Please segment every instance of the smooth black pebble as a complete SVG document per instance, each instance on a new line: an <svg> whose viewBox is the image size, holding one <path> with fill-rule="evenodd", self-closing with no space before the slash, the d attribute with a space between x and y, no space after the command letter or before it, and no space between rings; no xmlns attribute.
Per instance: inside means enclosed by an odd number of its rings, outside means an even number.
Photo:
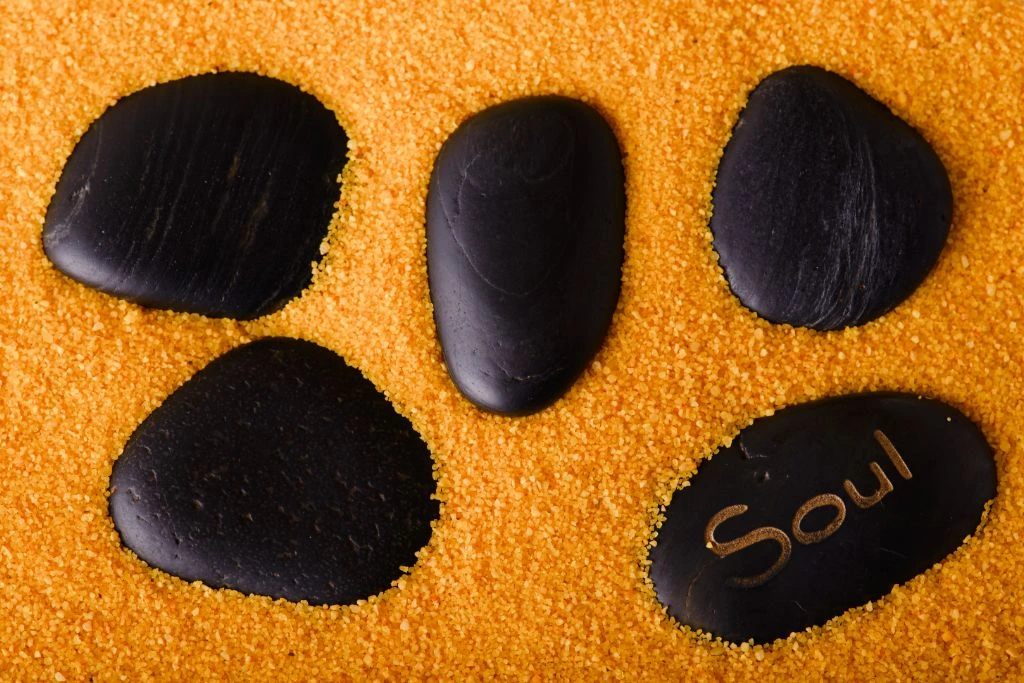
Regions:
<svg viewBox="0 0 1024 683"><path fill-rule="evenodd" d="M44 220L43 243L46 254L60 271L87 286L146 305L213 316L250 319L275 311L309 285L339 194L338 178L346 159L347 137L334 116L316 98L283 81L246 73L218 73L185 78L143 89L120 100L92 124L69 157Z"/></svg>
<svg viewBox="0 0 1024 683"><path fill-rule="evenodd" d="M790 407L756 421L726 447L702 464L688 485L674 494L650 554L652 579L658 598L679 622L734 642L769 642L827 620L889 593L893 586L912 579L957 549L978 527L986 503L996 495L996 470L992 451L979 429L958 411L938 401L905 394L881 393L843 397Z"/></svg>
<svg viewBox="0 0 1024 683"><path fill-rule="evenodd" d="M493 106L464 122L444 144L436 160L427 197L427 252L430 290L439 337L449 373L461 392L478 407L506 415L525 415L543 409L558 399L584 370L603 341L617 303L623 257L625 203L623 166L616 138L603 118L586 104L563 97L541 95Z"/></svg>
<svg viewBox="0 0 1024 683"><path fill-rule="evenodd" d="M753 90L726 146L718 169L711 222L714 243L731 290L743 304L769 321L826 330L863 324L891 310L914 291L930 271L944 245L953 213L950 183L942 163L924 138L885 106L842 77L816 67L798 65L770 75Z"/></svg>
<svg viewBox="0 0 1024 683"><path fill-rule="evenodd" d="M431 538L431 523L439 514L430 452L407 420L357 371L332 352L307 341L270 337L235 349L213 361L169 397L136 429L113 468L109 511L125 545L148 564L189 581L199 580L208 585L314 604L349 604L384 590L416 561L416 554Z"/></svg>

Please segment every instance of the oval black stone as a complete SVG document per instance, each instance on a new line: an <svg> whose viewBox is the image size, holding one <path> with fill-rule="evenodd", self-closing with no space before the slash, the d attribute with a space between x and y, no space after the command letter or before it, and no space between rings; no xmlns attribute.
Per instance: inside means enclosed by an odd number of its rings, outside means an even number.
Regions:
<svg viewBox="0 0 1024 683"><path fill-rule="evenodd" d="M942 163L924 138L880 103L842 77L814 66L789 67L764 79L751 94L722 156L713 197L714 210L710 223L716 249L731 289L744 305L770 321L827 330L862 324L886 313L911 294L931 270L946 240L952 215L951 187Z"/></svg>
<svg viewBox="0 0 1024 683"><path fill-rule="evenodd" d="M46 254L60 271L86 285L145 305L221 317L254 318L277 310L308 285L339 194L338 178L346 159L347 138L334 116L316 98L282 81L245 73L219 73L191 77L143 89L120 100L91 125L67 161L45 219L43 243Z"/></svg>
<svg viewBox="0 0 1024 683"><path fill-rule="evenodd" d="M235 349L213 361L175 392L137 428L114 465L111 480L110 513L125 545L147 563L186 580L199 580L208 585L314 604L349 604L387 589L416 558L416 552L428 542L439 511L429 451L407 420L361 374L328 349L296 339L266 338Z"/></svg>
<svg viewBox="0 0 1024 683"><path fill-rule="evenodd" d="M996 475L993 453L979 429L958 411L938 401L904 394L882 393L843 397L790 407L756 421L740 433L733 443L702 464L688 485L674 493L650 556L651 574L657 596L679 622L729 640L767 642L827 621L848 609L875 600L929 568L959 547L978 527L986 503L996 495Z"/></svg>
<svg viewBox="0 0 1024 683"><path fill-rule="evenodd" d="M506 415L528 414L549 406L570 387L602 344L617 302L621 279L625 209L624 176L618 142L603 117L585 104L563 97L541 95L493 106L464 122L445 143L436 159L427 200L428 272L436 324L448 371L461 392L477 406Z"/></svg>

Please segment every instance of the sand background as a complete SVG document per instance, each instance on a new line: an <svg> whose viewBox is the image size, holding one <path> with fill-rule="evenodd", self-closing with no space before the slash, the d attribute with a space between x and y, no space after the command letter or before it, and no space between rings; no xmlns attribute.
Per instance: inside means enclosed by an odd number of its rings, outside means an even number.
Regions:
<svg viewBox="0 0 1024 683"><path fill-rule="evenodd" d="M1024 69L1024 6L1017 2L869 2L865 0L762 2L380 2L293 0L278 2L4 1L0 7L0 680L294 680L468 678L855 680L1020 678L1024 645ZM313 608L189 584L148 568L122 547L105 508L110 467L134 427L192 373L228 349L265 334L306 337L338 352L384 390L427 440L437 461L443 514L414 571L382 596L349 608ZM947 561L874 604L771 647L726 648L683 631L665 616L643 578L651 510L704 458L755 418L792 403L874 388L904 390L942 398L980 424L996 451L1000 491L981 533ZM351 139L349 166L321 267L307 292L275 315L245 323L148 310L89 290L59 274L43 256L40 236L47 203L76 138L117 98L153 83L215 70L250 70L298 84L335 111ZM424 251L424 200L432 161L443 140L466 117L490 104L535 93L559 93L588 101L607 117L625 153L628 211L623 289L609 337L595 361L564 399L536 416L512 420L483 414L460 397L444 371L431 317ZM716 163L750 88L771 71L802 62L823 66L850 78L923 132L949 170L956 209L949 241L931 277L894 312L858 329L823 334L766 323L742 308L729 291L711 248L707 222Z"/></svg>

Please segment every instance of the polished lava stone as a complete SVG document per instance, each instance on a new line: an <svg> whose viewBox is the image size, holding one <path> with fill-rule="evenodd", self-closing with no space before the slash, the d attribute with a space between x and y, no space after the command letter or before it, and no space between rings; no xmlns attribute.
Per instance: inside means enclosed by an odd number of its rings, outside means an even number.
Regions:
<svg viewBox="0 0 1024 683"><path fill-rule="evenodd" d="M450 376L464 395L477 406L502 414L519 415L535 412L553 403L568 389L594 356L608 329L619 293L623 255L625 199L621 154L614 135L602 117L587 105L564 97L541 96L496 105L468 119L447 139L436 160L427 198L427 250L430 290L439 337Z"/></svg>
<svg viewBox="0 0 1024 683"><path fill-rule="evenodd" d="M69 157L44 221L43 242L46 254L59 270L87 286L146 305L221 317L254 318L277 310L308 285L339 194L338 178L346 159L347 138L334 116L316 98L282 81L247 73L218 73L186 78L143 89L120 100L92 124Z"/></svg>
<svg viewBox="0 0 1024 683"><path fill-rule="evenodd" d="M954 552L979 525L985 504L997 494L994 455L979 429L960 412L938 401L905 394L882 393L843 397L795 406L758 420L740 433L733 443L702 464L688 485L674 494L650 554L652 579L658 598L679 622L734 642L769 642L828 620L851 608L876 600Z"/></svg>
<svg viewBox="0 0 1024 683"><path fill-rule="evenodd" d="M715 246L731 290L745 306L772 322L829 330L863 324L889 311L911 294L931 270L946 240L952 214L951 186L941 161L921 135L877 101L840 76L815 67L799 65L771 74L754 89L725 149L717 174L711 227Z"/></svg>
<svg viewBox="0 0 1024 683"><path fill-rule="evenodd" d="M387 589L416 559L416 552L428 542L439 510L429 451L407 420L357 371L332 352L307 341L269 337L238 348L213 361L175 392L136 429L114 466L111 481L110 511L123 543L147 563L185 580L312 604L349 604Z"/></svg>

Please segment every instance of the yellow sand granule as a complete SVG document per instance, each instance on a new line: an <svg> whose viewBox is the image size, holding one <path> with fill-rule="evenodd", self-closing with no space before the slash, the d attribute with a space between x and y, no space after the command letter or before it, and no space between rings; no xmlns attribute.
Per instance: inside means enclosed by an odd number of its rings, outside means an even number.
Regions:
<svg viewBox="0 0 1024 683"><path fill-rule="evenodd" d="M352 0L226 1L4 0L0 5L0 680L293 680L475 678L674 680L1010 680L1024 677L1024 60L1024 6L1017 1L827 0L665 2L383 2ZM134 427L193 372L232 346L262 335L304 336L337 351L374 381L423 434L439 463L442 517L415 570L384 595L351 608L313 608L192 585L152 570L122 548L105 508L110 467ZM643 563L650 514L671 483L755 418L786 404L874 388L917 391L957 405L981 426L996 450L1000 489L982 532L951 558L883 599L772 647L728 647L695 637L669 622L646 584ZM89 290L57 274L42 253L40 235L44 212L65 159L90 122L119 97L153 83L218 69L256 71L298 84L336 111L351 138L351 161L324 261L310 290L279 313L249 324L147 310ZM445 374L432 322L424 253L424 198L432 161L443 140L467 116L493 103L534 93L560 93L590 102L608 118L626 155L628 218L623 291L607 343L566 398L532 418L508 419L480 413L462 399ZM749 89L773 70L801 62L820 65L849 77L923 132L948 167L956 205L950 240L931 277L895 311L861 328L826 334L768 324L743 309L730 294L711 249L707 221L716 163Z"/></svg>

